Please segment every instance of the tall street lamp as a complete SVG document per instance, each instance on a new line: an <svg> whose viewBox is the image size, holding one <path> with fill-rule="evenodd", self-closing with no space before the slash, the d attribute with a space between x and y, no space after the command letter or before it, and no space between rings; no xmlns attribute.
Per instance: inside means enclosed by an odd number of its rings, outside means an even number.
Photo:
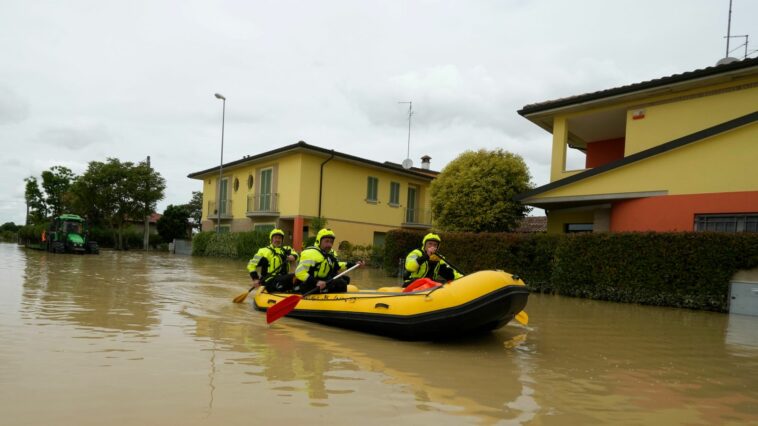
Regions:
<svg viewBox="0 0 758 426"><path fill-rule="evenodd" d="M222 113L222 124L221 145L220 164L219 171L219 175L216 194L217 227L216 231L219 235L221 228L221 197L220 199L222 173L223 167L223 157L224 135L225 109L225 104L226 98L222 95L218 93L215 93L215 98L223 100Z"/></svg>

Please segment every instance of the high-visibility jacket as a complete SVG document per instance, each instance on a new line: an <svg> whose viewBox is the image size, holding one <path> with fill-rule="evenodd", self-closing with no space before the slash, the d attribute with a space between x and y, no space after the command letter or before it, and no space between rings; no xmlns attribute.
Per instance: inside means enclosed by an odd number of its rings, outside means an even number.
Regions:
<svg viewBox="0 0 758 426"><path fill-rule="evenodd" d="M255 279L259 278L265 282L273 278L289 273L289 264L286 258L290 255L294 255L296 262L299 257L297 252L293 251L290 246L276 247L269 245L258 250L254 257L248 262L247 269L251 276ZM261 268L260 276L258 275L257 268Z"/></svg>
<svg viewBox="0 0 758 426"><path fill-rule="evenodd" d="M440 276L440 271L444 268L448 268L452 271L454 279L462 278L463 275L448 265L445 261L440 258L436 260L429 259L421 249L415 249L408 254L405 261L405 266L406 272L404 276L404 285L407 285L418 279L426 277L436 281L444 278Z"/></svg>
<svg viewBox="0 0 758 426"><path fill-rule="evenodd" d="M327 281L337 275L340 270L354 266L354 262L341 262L337 260L336 254L332 249L328 252L324 252L317 246L312 246L302 250L300 261L294 274L299 281L314 284L319 280Z"/></svg>

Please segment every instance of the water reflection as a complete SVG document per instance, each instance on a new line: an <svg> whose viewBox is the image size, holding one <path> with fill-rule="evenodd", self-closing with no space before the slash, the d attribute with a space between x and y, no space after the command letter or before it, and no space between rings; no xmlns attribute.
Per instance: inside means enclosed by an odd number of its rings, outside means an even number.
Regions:
<svg viewBox="0 0 758 426"><path fill-rule="evenodd" d="M91 328L124 331L147 331L159 324L156 300L149 278L151 266L145 256L140 254L124 254L106 250L97 256L73 255L57 255L39 251L27 250L23 286L23 312L27 318L64 321Z"/></svg>
<svg viewBox="0 0 758 426"><path fill-rule="evenodd" d="M726 337L726 342L734 351L734 355L755 355L758 350L758 316L754 316L734 314L728 315L728 323Z"/></svg>
<svg viewBox="0 0 758 426"><path fill-rule="evenodd" d="M538 406L532 395L528 349L521 347L527 336L524 328L508 327L501 332L478 338L445 344L400 342L381 337L332 329L287 319L279 321L270 327L263 325L263 317L256 312L252 313L256 325L227 322L220 326L217 317L195 316L185 312L197 325L194 333L199 337L221 338L226 350L246 355L233 361L249 367L248 376L263 378L281 398L290 398L296 393L306 393L312 406L329 406L330 397L356 392L350 382L368 380L367 375L379 375L383 384L399 388L398 392L413 395L418 410L440 410L459 416L473 416L489 419L517 418L527 412L530 419ZM471 374L471 366L488 371L487 375Z"/></svg>
<svg viewBox="0 0 758 426"><path fill-rule="evenodd" d="M249 285L244 262L137 252L104 252L99 256L54 255L0 244L0 297L0 412L29 424L88 424L72 412L88 412L91 418L129 418L133 424L247 424L253 411L256 420L290 425L329 417L333 423L456 424L758 424L758 369L757 318L673 309L609 303L536 294L529 299L530 326L510 325L485 336L444 343L406 342L284 318L267 327L264 314L230 301ZM396 279L384 277L380 271L360 270L352 278L364 289L397 284ZM45 410L34 409L33 402L45 400Z"/></svg>

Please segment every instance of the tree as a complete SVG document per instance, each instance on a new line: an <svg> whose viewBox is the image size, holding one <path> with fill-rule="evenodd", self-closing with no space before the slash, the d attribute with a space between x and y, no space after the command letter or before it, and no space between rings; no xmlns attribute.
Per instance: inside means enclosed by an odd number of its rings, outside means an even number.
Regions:
<svg viewBox="0 0 758 426"><path fill-rule="evenodd" d="M190 202L184 205L189 213L190 223L193 228L200 230L201 226L202 216L202 203L203 195L201 191L192 191L192 198Z"/></svg>
<svg viewBox="0 0 758 426"><path fill-rule="evenodd" d="M0 226L0 232L6 231L7 232L18 232L19 227L21 226L17 225L13 222L7 222L1 225Z"/></svg>
<svg viewBox="0 0 758 426"><path fill-rule="evenodd" d="M157 201L163 198L163 192L165 188L165 181L159 173L148 167L146 163L141 163L136 166L130 162L123 162L114 158L108 158L106 162L93 161L89 163L87 171L75 181L71 188L74 198L74 203L78 211L86 212L89 218L95 217L105 222L114 233L115 245L117 249L124 249L123 233L130 219L140 219L144 217L146 211L153 207Z"/></svg>
<svg viewBox="0 0 758 426"><path fill-rule="evenodd" d="M518 202L513 200L514 196L531 188L531 177L525 163L521 157L500 149L492 151L482 149L478 151L466 151L446 166L431 184L432 210L437 226L446 231L495 232L507 232L512 230L530 209Z"/></svg>
<svg viewBox="0 0 758 426"><path fill-rule="evenodd" d="M70 200L67 194L71 185L75 178L75 176L71 170L63 166L53 166L47 171L42 172L42 187L46 195L45 202L50 213L54 218L68 211L70 207Z"/></svg>
<svg viewBox="0 0 758 426"><path fill-rule="evenodd" d="M156 225L157 227L157 231L164 241L172 242L175 238L178 239L187 238L188 234L190 213L185 205L169 205L164 212L161 218L159 218Z"/></svg>
<svg viewBox="0 0 758 426"><path fill-rule="evenodd" d="M23 180L26 182L25 189L25 200L27 205L28 213L27 221L26 225L40 224L46 221L47 215L47 208L44 197L39 187L37 179L31 176Z"/></svg>

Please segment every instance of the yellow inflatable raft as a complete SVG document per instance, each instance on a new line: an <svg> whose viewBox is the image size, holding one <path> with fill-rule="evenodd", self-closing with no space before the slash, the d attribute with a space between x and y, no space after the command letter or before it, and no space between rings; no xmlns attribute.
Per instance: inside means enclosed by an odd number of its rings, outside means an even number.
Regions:
<svg viewBox="0 0 758 426"><path fill-rule="evenodd" d="M480 271L436 288L404 293L400 287L387 287L376 290L358 290L353 285L348 293L315 294L304 297L287 316L310 321L410 340L434 340L494 330L506 324L525 308L529 294L522 280L517 277L502 271ZM257 310L265 311L278 302L291 295L284 293L268 293L260 288L254 298L254 305Z"/></svg>

